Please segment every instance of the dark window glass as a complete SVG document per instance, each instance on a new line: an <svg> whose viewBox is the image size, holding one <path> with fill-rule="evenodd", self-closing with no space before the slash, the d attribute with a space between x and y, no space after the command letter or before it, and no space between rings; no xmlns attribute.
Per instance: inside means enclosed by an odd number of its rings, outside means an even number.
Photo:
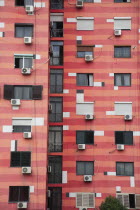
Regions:
<svg viewBox="0 0 140 210"><path fill-rule="evenodd" d="M31 126L27 126L21 125L17 126L19 125L15 125L14 127L13 125L13 132L17 133L24 132L31 132Z"/></svg>
<svg viewBox="0 0 140 210"><path fill-rule="evenodd" d="M130 58L131 56L131 47L129 46L115 46L114 49L114 57L117 58Z"/></svg>
<svg viewBox="0 0 140 210"><path fill-rule="evenodd" d="M50 8L53 9L63 9L63 2L64 4L63 0L50 0Z"/></svg>
<svg viewBox="0 0 140 210"><path fill-rule="evenodd" d="M77 161L76 164L76 174L79 175L93 175L94 173L94 162L92 161Z"/></svg>
<svg viewBox="0 0 140 210"><path fill-rule="evenodd" d="M130 208L135 208L135 195L133 194L129 194L129 200Z"/></svg>
<svg viewBox="0 0 140 210"><path fill-rule="evenodd" d="M29 201L29 186L10 186L9 189L9 202L25 202Z"/></svg>
<svg viewBox="0 0 140 210"><path fill-rule="evenodd" d="M82 52L82 51L78 52L77 53L77 57L80 58L85 58L85 55L93 55L93 52L89 52L85 51Z"/></svg>
<svg viewBox="0 0 140 210"><path fill-rule="evenodd" d="M114 0L115 3L119 3L130 2L129 0Z"/></svg>
<svg viewBox="0 0 140 210"><path fill-rule="evenodd" d="M62 99L63 101L62 97L50 97L50 103L52 106L52 110L50 114L49 115L49 121L52 122L62 122L62 118L63 120L62 115L63 112L62 107L62 101L63 103Z"/></svg>
<svg viewBox="0 0 140 210"><path fill-rule="evenodd" d="M26 152L20 151L22 152L11 152L11 161L10 166L13 167L27 167L31 165L31 152Z"/></svg>
<svg viewBox="0 0 140 210"><path fill-rule="evenodd" d="M133 145L133 132L131 131L115 131L115 144L120 144L129 145Z"/></svg>
<svg viewBox="0 0 140 210"><path fill-rule="evenodd" d="M32 57L28 58L30 57L15 57L15 68L32 68L33 62L33 58Z"/></svg>
<svg viewBox="0 0 140 210"><path fill-rule="evenodd" d="M127 73L117 73L115 74L114 75L114 85L117 86L131 86L131 74Z"/></svg>
<svg viewBox="0 0 140 210"><path fill-rule="evenodd" d="M79 144L94 144L94 131L76 131L76 143Z"/></svg>
<svg viewBox="0 0 140 210"><path fill-rule="evenodd" d="M48 148L49 152L62 152L62 140L63 136L62 133L63 129L62 131L62 126L50 126L49 129L49 146Z"/></svg>
<svg viewBox="0 0 140 210"><path fill-rule="evenodd" d="M93 3L95 1L93 0L83 0L83 2L89 3Z"/></svg>
<svg viewBox="0 0 140 210"><path fill-rule="evenodd" d="M50 60L50 65L63 65L63 43L61 40L60 42L56 41L53 41L51 42L52 52Z"/></svg>
<svg viewBox="0 0 140 210"><path fill-rule="evenodd" d="M50 72L50 93L62 93L63 91L63 70L61 69L51 69Z"/></svg>
<svg viewBox="0 0 140 210"><path fill-rule="evenodd" d="M134 176L134 163L130 162L117 162L116 165L116 175L125 176Z"/></svg>
<svg viewBox="0 0 140 210"><path fill-rule="evenodd" d="M48 208L51 210L62 210L62 188L60 187L49 187L48 190L50 190L51 195L48 199Z"/></svg>
<svg viewBox="0 0 140 210"><path fill-rule="evenodd" d="M48 173L48 182L51 183L62 183L62 157L60 156L49 156L49 161L48 159L49 165L50 169L51 167L51 171L52 172Z"/></svg>
<svg viewBox="0 0 140 210"><path fill-rule="evenodd" d="M93 86L93 74L87 74L81 73L77 73L76 82L78 87L79 86Z"/></svg>
<svg viewBox="0 0 140 210"><path fill-rule="evenodd" d="M15 5L18 6L24 6L24 0L15 0Z"/></svg>
<svg viewBox="0 0 140 210"><path fill-rule="evenodd" d="M22 37L33 37L33 25L23 24L15 24L15 37L21 38Z"/></svg>
<svg viewBox="0 0 140 210"><path fill-rule="evenodd" d="M51 32L51 37L63 37L63 22L51 22L51 27L50 34Z"/></svg>
<svg viewBox="0 0 140 210"><path fill-rule="evenodd" d="M14 98L17 99L21 99L28 100L32 99L32 86L14 86Z"/></svg>

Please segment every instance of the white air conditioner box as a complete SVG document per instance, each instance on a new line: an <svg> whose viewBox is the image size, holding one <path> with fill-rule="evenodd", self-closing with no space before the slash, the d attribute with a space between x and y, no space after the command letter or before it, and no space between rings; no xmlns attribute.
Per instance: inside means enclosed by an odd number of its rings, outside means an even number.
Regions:
<svg viewBox="0 0 140 210"><path fill-rule="evenodd" d="M124 145L122 144L117 144L117 150L122 151L124 150Z"/></svg>
<svg viewBox="0 0 140 210"><path fill-rule="evenodd" d="M132 115L128 115L130 114L124 116L124 120L132 120L133 116L132 118Z"/></svg>
<svg viewBox="0 0 140 210"><path fill-rule="evenodd" d="M20 99L11 99L11 105L18 106L20 105Z"/></svg>
<svg viewBox="0 0 140 210"><path fill-rule="evenodd" d="M25 75L30 74L31 74L31 69L29 68L22 68L21 71L21 73Z"/></svg>
<svg viewBox="0 0 140 210"><path fill-rule="evenodd" d="M31 167L22 167L22 174L31 174Z"/></svg>
<svg viewBox="0 0 140 210"><path fill-rule="evenodd" d="M85 61L88 62L93 61L93 55L85 55Z"/></svg>
<svg viewBox="0 0 140 210"><path fill-rule="evenodd" d="M31 139L32 137L31 132L24 132L23 135L24 138L27 139Z"/></svg>
<svg viewBox="0 0 140 210"><path fill-rule="evenodd" d="M27 208L27 202L18 202L17 204L17 208L21 208L19 209L23 208L25 208L23 209Z"/></svg>
<svg viewBox="0 0 140 210"><path fill-rule="evenodd" d="M85 150L85 144L78 144L78 150Z"/></svg>
<svg viewBox="0 0 140 210"><path fill-rule="evenodd" d="M121 36L122 32L121 30L114 30L114 35L117 36Z"/></svg>
<svg viewBox="0 0 140 210"><path fill-rule="evenodd" d="M31 44L32 42L32 37L24 37L24 43L27 44Z"/></svg>
<svg viewBox="0 0 140 210"><path fill-rule="evenodd" d="M77 0L76 3L76 7L78 8L82 8L84 6L83 1L84 0Z"/></svg>
<svg viewBox="0 0 140 210"><path fill-rule="evenodd" d="M85 117L86 120L93 120L94 118L94 116L90 114L86 114Z"/></svg>
<svg viewBox="0 0 140 210"><path fill-rule="evenodd" d="M87 182L91 182L92 180L92 175L84 175L84 181Z"/></svg>
<svg viewBox="0 0 140 210"><path fill-rule="evenodd" d="M27 13L33 13L34 11L34 6L32 5L26 5L26 7L25 8Z"/></svg>

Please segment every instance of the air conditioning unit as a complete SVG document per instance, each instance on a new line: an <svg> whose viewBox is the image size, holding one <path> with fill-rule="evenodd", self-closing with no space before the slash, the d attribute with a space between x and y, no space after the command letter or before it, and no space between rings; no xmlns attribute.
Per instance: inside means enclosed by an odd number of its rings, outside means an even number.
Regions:
<svg viewBox="0 0 140 210"><path fill-rule="evenodd" d="M77 0L76 3L76 7L78 8L82 8L84 6L83 1L84 0Z"/></svg>
<svg viewBox="0 0 140 210"><path fill-rule="evenodd" d="M87 182L91 182L92 180L92 175L84 175L84 181Z"/></svg>
<svg viewBox="0 0 140 210"><path fill-rule="evenodd" d="M79 208L79 210L87 210L87 208L86 207L83 207Z"/></svg>
<svg viewBox="0 0 140 210"><path fill-rule="evenodd" d="M117 150L121 151L124 150L124 145L120 144L117 144Z"/></svg>
<svg viewBox="0 0 140 210"><path fill-rule="evenodd" d="M117 36L121 36L122 33L121 30L114 30L114 35Z"/></svg>
<svg viewBox="0 0 140 210"><path fill-rule="evenodd" d="M17 204L17 208L27 208L27 202L18 202Z"/></svg>
<svg viewBox="0 0 140 210"><path fill-rule="evenodd" d="M26 5L26 7L25 8L27 13L32 14L33 14L34 10L34 6L32 5Z"/></svg>
<svg viewBox="0 0 140 210"><path fill-rule="evenodd" d="M18 106L20 105L20 99L11 99L11 105Z"/></svg>
<svg viewBox="0 0 140 210"><path fill-rule="evenodd" d="M85 150L85 144L78 144L78 150Z"/></svg>
<svg viewBox="0 0 140 210"><path fill-rule="evenodd" d="M31 44L32 42L32 37L24 37L24 43L27 44Z"/></svg>
<svg viewBox="0 0 140 210"><path fill-rule="evenodd" d="M31 132L24 132L23 135L24 138L27 139L31 139L32 137Z"/></svg>
<svg viewBox="0 0 140 210"><path fill-rule="evenodd" d="M22 167L22 174L31 174L31 167Z"/></svg>
<svg viewBox="0 0 140 210"><path fill-rule="evenodd" d="M132 118L132 115L125 115L124 118L124 120L132 120L133 116Z"/></svg>
<svg viewBox="0 0 140 210"><path fill-rule="evenodd" d="M85 61L88 62L93 61L93 55L85 55Z"/></svg>
<svg viewBox="0 0 140 210"><path fill-rule="evenodd" d="M86 114L85 117L86 120L93 120L94 118L94 116L90 114Z"/></svg>
<svg viewBox="0 0 140 210"><path fill-rule="evenodd" d="M29 68L22 68L21 71L21 73L26 75L27 74L31 74L31 69Z"/></svg>

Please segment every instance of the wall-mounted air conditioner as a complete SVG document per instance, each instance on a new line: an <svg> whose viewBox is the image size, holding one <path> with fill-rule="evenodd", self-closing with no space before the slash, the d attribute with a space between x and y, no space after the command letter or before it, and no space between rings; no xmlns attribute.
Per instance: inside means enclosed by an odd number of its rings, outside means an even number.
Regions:
<svg viewBox="0 0 140 210"><path fill-rule="evenodd" d="M117 144L117 150L122 151L124 150L124 145L122 144Z"/></svg>
<svg viewBox="0 0 140 210"><path fill-rule="evenodd" d="M22 167L22 174L31 174L31 167Z"/></svg>
<svg viewBox="0 0 140 210"><path fill-rule="evenodd" d="M85 150L85 144L78 144L78 150Z"/></svg>
<svg viewBox="0 0 140 210"><path fill-rule="evenodd" d="M83 1L84 0L77 0L76 3L76 7L78 8L82 8L84 6Z"/></svg>
<svg viewBox="0 0 140 210"><path fill-rule="evenodd" d="M128 115L130 114L124 116L124 120L132 120L133 116L132 118L132 115Z"/></svg>
<svg viewBox="0 0 140 210"><path fill-rule="evenodd" d="M32 137L31 132L24 132L23 135L24 138L27 139L31 139Z"/></svg>
<svg viewBox="0 0 140 210"><path fill-rule="evenodd" d="M117 29L115 30L114 31L114 35L117 36L121 36L122 32L122 31Z"/></svg>
<svg viewBox="0 0 140 210"><path fill-rule="evenodd" d="M86 120L93 120L94 118L94 116L90 114L86 114L85 117Z"/></svg>
<svg viewBox="0 0 140 210"><path fill-rule="evenodd" d="M85 55L85 60L86 62L90 62L93 61L93 55Z"/></svg>
<svg viewBox="0 0 140 210"><path fill-rule="evenodd" d="M22 74L26 75L31 74L31 69L29 68L22 68L21 71Z"/></svg>
<svg viewBox="0 0 140 210"><path fill-rule="evenodd" d="M27 208L27 202L18 202L17 204L17 208L21 208L19 209L25 208L23 209Z"/></svg>
<svg viewBox="0 0 140 210"><path fill-rule="evenodd" d="M11 105L15 106L19 106L20 104L20 99L11 99Z"/></svg>
<svg viewBox="0 0 140 210"><path fill-rule="evenodd" d="M25 9L28 14L33 14L34 10L34 6L32 5L27 5L26 4Z"/></svg>
<svg viewBox="0 0 140 210"><path fill-rule="evenodd" d="M31 44L32 42L32 37L24 37L24 43L27 44Z"/></svg>
<svg viewBox="0 0 140 210"><path fill-rule="evenodd" d="M87 182L91 182L92 180L92 175L84 175L84 181Z"/></svg>

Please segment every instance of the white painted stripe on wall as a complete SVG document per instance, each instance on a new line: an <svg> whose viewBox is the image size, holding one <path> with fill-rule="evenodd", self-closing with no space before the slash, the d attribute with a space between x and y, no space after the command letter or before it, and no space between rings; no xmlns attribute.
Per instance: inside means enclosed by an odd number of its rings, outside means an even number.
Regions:
<svg viewBox="0 0 140 210"><path fill-rule="evenodd" d="M0 28L4 28L5 27L5 23L0 22Z"/></svg>
<svg viewBox="0 0 140 210"><path fill-rule="evenodd" d="M74 197L72 198L76 197L76 194L78 193L69 193L69 197Z"/></svg>
<svg viewBox="0 0 140 210"><path fill-rule="evenodd" d="M30 187L29 190L30 188L30 193L34 193L34 186L30 186Z"/></svg>
<svg viewBox="0 0 140 210"><path fill-rule="evenodd" d="M107 172L107 176L108 175L116 176L116 172Z"/></svg>
<svg viewBox="0 0 140 210"><path fill-rule="evenodd" d="M102 82L93 82L93 86L98 87L102 87Z"/></svg>
<svg viewBox="0 0 140 210"><path fill-rule="evenodd" d="M114 78L114 73L109 73L109 76L113 76Z"/></svg>
<svg viewBox="0 0 140 210"><path fill-rule="evenodd" d="M76 76L76 73L68 73L68 76Z"/></svg>
<svg viewBox="0 0 140 210"><path fill-rule="evenodd" d="M94 135L97 136L104 136L104 131L94 131Z"/></svg>
<svg viewBox="0 0 140 210"><path fill-rule="evenodd" d="M13 104L12 109L15 110L19 110L20 106L14 106Z"/></svg>
<svg viewBox="0 0 140 210"><path fill-rule="evenodd" d="M43 126L44 124L44 118L32 118L31 125L34 126Z"/></svg>
<svg viewBox="0 0 140 210"><path fill-rule="evenodd" d="M69 93L69 90L67 89L63 89L63 93L66 93L64 94Z"/></svg>
<svg viewBox="0 0 140 210"><path fill-rule="evenodd" d="M84 93L77 93L76 96L76 103L84 103Z"/></svg>
<svg viewBox="0 0 140 210"><path fill-rule="evenodd" d="M45 2L35 2L34 5L36 7L45 7Z"/></svg>
<svg viewBox="0 0 140 210"><path fill-rule="evenodd" d="M106 115L115 115L115 111L106 111Z"/></svg>
<svg viewBox="0 0 140 210"><path fill-rule="evenodd" d="M94 3L101 3L101 0L94 0Z"/></svg>
<svg viewBox="0 0 140 210"><path fill-rule="evenodd" d="M114 22L114 19L107 19L106 22Z"/></svg>
<svg viewBox="0 0 140 210"><path fill-rule="evenodd" d="M82 40L82 36L78 36L77 35L76 40Z"/></svg>
<svg viewBox="0 0 140 210"><path fill-rule="evenodd" d="M69 130L69 126L67 125L63 125L63 130Z"/></svg>
<svg viewBox="0 0 140 210"><path fill-rule="evenodd" d="M37 54L36 54L35 58L37 59L41 59L41 56Z"/></svg>
<svg viewBox="0 0 140 210"><path fill-rule="evenodd" d="M96 48L102 48L104 46L102 45L95 45Z"/></svg>
<svg viewBox="0 0 140 210"><path fill-rule="evenodd" d="M121 186L116 186L116 192L121 192Z"/></svg>
<svg viewBox="0 0 140 210"><path fill-rule="evenodd" d="M140 45L140 40L138 42Z"/></svg>
<svg viewBox="0 0 140 210"><path fill-rule="evenodd" d="M102 197L102 193L96 193L96 197Z"/></svg>
<svg viewBox="0 0 140 210"><path fill-rule="evenodd" d="M133 131L133 136L140 136L140 131Z"/></svg>
<svg viewBox="0 0 140 210"><path fill-rule="evenodd" d="M4 0L0 0L0 6L5 6L5 4Z"/></svg>
<svg viewBox="0 0 140 210"><path fill-rule="evenodd" d="M11 126L6 125L5 127L5 124L2 128L2 130L5 134L5 132L10 133L13 131L13 127L10 125Z"/></svg>
<svg viewBox="0 0 140 210"><path fill-rule="evenodd" d="M135 187L135 178L134 177L130 177L130 187Z"/></svg>
<svg viewBox="0 0 140 210"><path fill-rule="evenodd" d="M16 140L11 140L11 151L16 151Z"/></svg>
<svg viewBox="0 0 140 210"><path fill-rule="evenodd" d="M114 86L114 90L118 90L118 86Z"/></svg>
<svg viewBox="0 0 140 210"><path fill-rule="evenodd" d="M75 18L67 18L67 22L77 22L77 19Z"/></svg>
<svg viewBox="0 0 140 210"><path fill-rule="evenodd" d="M70 116L70 112L63 112L63 118L71 117Z"/></svg>
<svg viewBox="0 0 140 210"><path fill-rule="evenodd" d="M67 171L62 171L62 183L67 183Z"/></svg>

